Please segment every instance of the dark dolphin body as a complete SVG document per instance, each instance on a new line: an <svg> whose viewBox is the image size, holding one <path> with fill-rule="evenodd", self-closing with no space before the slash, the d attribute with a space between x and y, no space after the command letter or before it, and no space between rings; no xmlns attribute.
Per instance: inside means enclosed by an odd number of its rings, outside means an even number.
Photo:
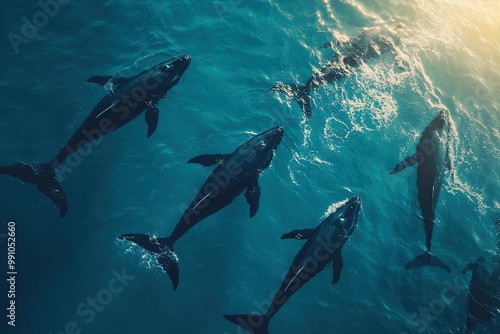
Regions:
<svg viewBox="0 0 500 334"><path fill-rule="evenodd" d="M436 257L431 255L431 241L433 232L435 216L435 209L440 191L443 177L445 169L451 169L451 164L449 156L450 116L448 110L442 109L437 116L427 127L423 133L417 147L416 153L406 158L396 165L391 174L397 173L414 164L418 164L417 171L417 177L418 199L423 218L424 227L426 238L426 252L406 264L406 269L419 267L427 265L439 267L449 272L451 271L448 265Z"/></svg>
<svg viewBox="0 0 500 334"><path fill-rule="evenodd" d="M500 254L495 257L495 267L490 274L490 266L482 256L475 262L469 264L463 269L462 274L472 270L472 275L469 287L467 310L467 316L465 333L472 333L479 325L487 322L492 319L495 314L498 314L500 307Z"/></svg>
<svg viewBox="0 0 500 334"><path fill-rule="evenodd" d="M481 324L487 323L496 315L500 313L500 218L496 222L496 231L497 237L499 237L496 254L493 258L493 263L491 264L486 261L484 257L480 257L477 261L469 264L463 269L462 274L472 270L472 274L469 288L467 308L467 316L465 333L468 334L473 332Z"/></svg>
<svg viewBox="0 0 500 334"><path fill-rule="evenodd" d="M54 170L73 154L84 146L94 141L99 140L105 135L116 130L131 121L145 111L145 118L148 125L148 138L155 131L158 121L158 103L172 87L176 85L189 65L191 60L190 56L185 55L161 63L130 78L122 77L102 76L91 77L87 81L104 85L109 82L113 84L113 89L95 107L83 123L51 162L42 164L30 164L20 163L8 166L0 167L0 174L7 174L18 178L25 182L37 185L39 190L53 201L59 209L61 217L65 215L68 207L64 193Z"/></svg>
<svg viewBox="0 0 500 334"><path fill-rule="evenodd" d="M399 33L403 26L400 22L391 22L365 30L361 35L351 40L345 49L342 56L338 55L333 56L320 70L309 78L304 86L292 84L277 83L270 91L280 91L293 98L298 102L302 109L307 120L311 120L312 112L311 102L309 94L313 89L341 79L353 72L360 64L394 49L394 44L399 41L397 39ZM335 43L331 42L323 45L322 48L335 45Z"/></svg>
<svg viewBox="0 0 500 334"><path fill-rule="evenodd" d="M361 205L358 197L354 197L328 217L318 226L314 229L296 230L283 235L281 239L294 238L298 240L308 240L296 256L272 302L266 314L262 315L243 314L239 315L224 315L225 318L252 333L263 334L269 333L268 328L270 320L281 308L292 295L317 274L333 262L333 284L337 283L340 278L343 262L341 253L342 247L354 230L357 224L357 220Z"/></svg>
<svg viewBox="0 0 500 334"><path fill-rule="evenodd" d="M240 146L232 154L211 154L201 155L191 159L188 163L198 163L205 166L218 165L201 187L194 199L185 211L170 236L163 238L151 237L144 234L126 234L119 237L130 241L158 255L157 260L170 277L173 283L174 291L177 287L179 279L178 259L173 247L175 242L194 226L207 217L217 212L228 205L245 190L245 197L250 206L250 218L255 215L259 207L260 191L258 179L263 170L269 166L274 156L276 150L283 137L284 131L282 127L275 127L255 136Z"/></svg>

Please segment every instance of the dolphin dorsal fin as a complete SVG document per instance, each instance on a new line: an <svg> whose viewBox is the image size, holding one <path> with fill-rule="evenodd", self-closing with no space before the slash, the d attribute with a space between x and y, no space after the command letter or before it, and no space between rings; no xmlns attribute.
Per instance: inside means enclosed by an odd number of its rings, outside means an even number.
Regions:
<svg viewBox="0 0 500 334"><path fill-rule="evenodd" d="M462 271L462 274L464 274L468 272L468 271L472 271L476 269L477 265L477 262L473 262L468 264L467 264Z"/></svg>

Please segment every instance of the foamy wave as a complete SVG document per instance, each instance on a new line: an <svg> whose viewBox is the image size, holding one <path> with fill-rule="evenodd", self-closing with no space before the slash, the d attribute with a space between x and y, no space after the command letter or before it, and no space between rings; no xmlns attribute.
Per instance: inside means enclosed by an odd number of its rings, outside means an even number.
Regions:
<svg viewBox="0 0 500 334"><path fill-rule="evenodd" d="M324 218L330 215L335 212L341 207L348 202L349 199L347 198L343 200L335 203L333 203L328 207L326 211L323 215L323 219Z"/></svg>

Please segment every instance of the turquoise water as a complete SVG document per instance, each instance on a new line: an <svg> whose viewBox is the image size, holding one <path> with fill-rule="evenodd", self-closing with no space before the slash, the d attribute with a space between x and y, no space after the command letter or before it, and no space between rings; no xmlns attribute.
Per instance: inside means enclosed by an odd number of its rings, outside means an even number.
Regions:
<svg viewBox="0 0 500 334"><path fill-rule="evenodd" d="M31 18L41 9L35 1L3 3L0 51L3 68L0 95L3 104L0 122L0 166L20 161L50 161L107 90L85 82L92 75L131 75L173 56L189 53L193 61L177 86L160 103L160 121L155 134L147 140L147 128L142 116L108 137L62 182L70 206L67 216L61 219L55 206L32 185L22 185L13 177L1 176L0 217L5 234L7 221L15 221L17 236L16 328L8 327L2 314L2 333L140 333L242 333L221 314L257 312L273 296L302 242L278 239L285 231L317 226L331 205L358 194L364 204L356 230L343 249L344 268L340 282L331 286L332 270L325 270L294 295L270 323L270 333L457 333L464 329L469 276L460 273L464 265L482 255L490 259L497 250L498 238L493 227L499 214L500 126L500 5L498 1L403 0L268 1L68 1L34 36L14 49L7 36L10 31L20 35L23 17ZM115 238L126 232L168 235L182 214L179 207L189 203L212 169L185 163L198 154L231 152L254 134L277 125L285 126L285 135L271 166L261 175L261 202L258 214L250 220L244 196L194 228L176 244L180 270L180 287L173 293L169 279L146 253ZM423 130L443 106L449 109L454 122L453 154L454 176L447 172L436 211L433 252L453 267L451 274L432 267L406 272L403 264L424 250L424 236L417 199L415 168L396 175L386 173L413 150ZM368 62L345 79L313 91L313 119L306 123L296 102L281 94L267 92L277 81L302 83L333 55L319 46L333 39L345 41L360 34L365 28L397 19L406 25L397 52L407 68L399 69L390 53ZM132 277L93 317L76 309L101 293L119 271ZM499 317L481 328L480 333L498 333ZM420 309L434 309L431 318L420 315ZM6 269L6 255L1 255L1 267ZM6 254L5 239L1 239L2 254ZM450 285L456 286L451 293L442 293Z"/></svg>

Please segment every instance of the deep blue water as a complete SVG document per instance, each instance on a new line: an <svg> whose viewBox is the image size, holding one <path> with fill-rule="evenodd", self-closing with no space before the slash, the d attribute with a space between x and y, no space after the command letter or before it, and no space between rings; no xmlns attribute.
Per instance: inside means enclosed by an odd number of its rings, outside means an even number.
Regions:
<svg viewBox="0 0 500 334"><path fill-rule="evenodd" d="M67 216L61 219L54 205L33 186L3 175L0 179L0 218L4 234L9 220L16 222L16 328L10 327L2 314L1 333L61 333L73 321L82 333L241 333L221 315L255 312L270 299L302 243L278 239L286 231L318 225L330 206L358 194L363 205L357 229L343 249L344 268L340 282L331 286L331 269L326 269L293 296L271 322L270 333L457 333L464 329L469 276L460 273L464 265L482 255L490 259L497 251L498 236L493 227L500 210L500 39L500 6L497 0L420 0L409 2L400 0L194 1L92 1L70 0L34 36L14 49L7 36L11 32L21 35L22 17L30 19L42 9L36 1L7 2L2 5L0 54L2 66L0 136L0 164L50 161L107 90L85 82L91 75L131 75L181 53L191 55L192 63L177 86L161 102L159 127L150 139L142 116L109 136L62 182L70 206ZM195 227L175 245L180 259L180 286L174 293L168 278L147 253L116 239L120 234L132 232L168 235L182 214L179 207L189 203L212 169L185 163L198 154L231 152L254 134L276 125L285 126L285 136L271 165L260 178L262 192L259 213L250 220L244 196ZM436 211L433 251L453 267L451 274L432 267L406 272L403 264L424 250L424 236L417 199L415 168L396 175L387 174L399 160L412 153L422 131L442 107L449 109L454 123L453 153L454 177L447 172ZM407 69L399 69L390 53L366 63L347 78L313 91L313 120L305 122L297 103L281 94L267 92L277 81L302 83L333 54L319 48L324 42L358 36L365 28L398 19L406 26L397 52ZM76 312L79 305L98 295L115 276L114 271L134 277L91 319ZM499 333L499 316L478 332ZM6 239L1 239L1 270L6 272ZM437 310L431 321L419 314L422 307ZM2 312L6 313L6 287L2 278ZM441 294L451 284L455 286L455 294Z"/></svg>

